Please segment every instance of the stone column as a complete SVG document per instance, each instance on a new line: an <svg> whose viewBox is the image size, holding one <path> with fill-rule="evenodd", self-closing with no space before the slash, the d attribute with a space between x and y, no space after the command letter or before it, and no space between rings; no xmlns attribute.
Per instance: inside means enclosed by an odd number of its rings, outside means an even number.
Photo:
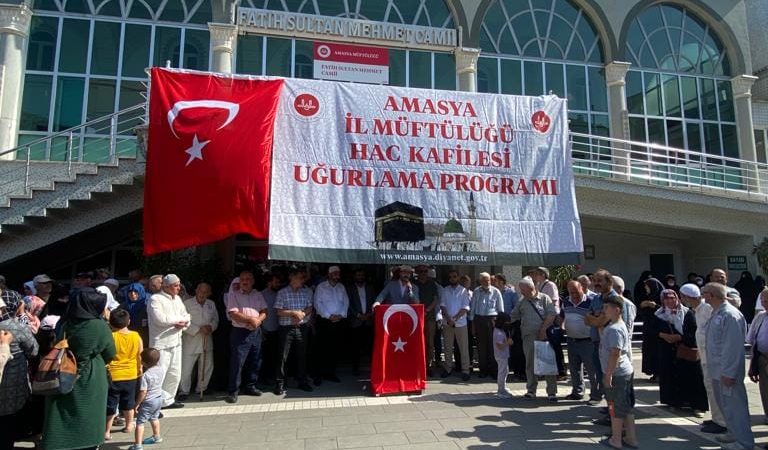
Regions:
<svg viewBox="0 0 768 450"><path fill-rule="evenodd" d="M626 98L626 74L632 64L624 62L610 62L605 68L609 103L610 125L610 137L615 139L630 140L628 113ZM629 162L630 153L628 147L619 143L612 145L612 159L615 173L614 177L620 179L628 179L630 171Z"/></svg>
<svg viewBox="0 0 768 450"><path fill-rule="evenodd" d="M756 162L756 146L754 138L754 130L752 111L752 96L751 89L758 77L747 75L740 75L731 79L739 146L739 154L741 159L752 162ZM763 177L767 174L759 173L755 165L746 165L744 173L747 178L745 181L749 190L753 192L759 192L760 188L760 184L757 179L758 176Z"/></svg>
<svg viewBox="0 0 768 450"><path fill-rule="evenodd" d="M31 9L23 3L18 5L0 4L0 151L8 150L14 148L17 144L21 106L27 42L32 14ZM0 159L12 159L16 156L12 153L0 157Z"/></svg>
<svg viewBox="0 0 768 450"><path fill-rule="evenodd" d="M475 92L477 91L476 83L477 67L477 61L481 51L478 49L460 47L455 49L456 70L458 77L458 90L462 91Z"/></svg>
<svg viewBox="0 0 768 450"><path fill-rule="evenodd" d="M238 32L238 27L232 24L216 23L208 23L210 35L212 52L213 53L211 70L215 72L226 73L233 73L233 63L234 49L236 44Z"/></svg>

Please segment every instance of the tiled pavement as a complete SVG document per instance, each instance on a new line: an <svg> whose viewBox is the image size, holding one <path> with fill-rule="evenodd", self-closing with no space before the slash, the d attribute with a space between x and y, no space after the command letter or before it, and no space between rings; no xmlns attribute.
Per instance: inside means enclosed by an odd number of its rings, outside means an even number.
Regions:
<svg viewBox="0 0 768 450"><path fill-rule="evenodd" d="M547 403L545 398L530 400L520 398L524 391L523 383L511 383L515 399L494 398L495 382L474 378L465 384L457 378L431 380L423 395L378 397L366 396L364 382L347 375L340 384L325 383L310 395L291 388L283 399L267 392L261 397L241 396L238 405L228 405L223 400L223 394L211 396L204 403L191 399L183 409L165 411L165 418L161 420L164 443L145 447L149 450L169 448L289 450L298 449L312 450L366 448L383 449L543 449L547 450L601 448L597 443L609 428L593 425L591 421L598 416L597 407L588 406L583 402L561 401L555 405ZM698 432L700 419L685 416L685 412L652 405L658 396L657 387L642 377L636 383L639 404L637 409L639 437L642 449L719 449L712 437ZM768 442L768 426L764 425L756 384L748 383L755 434L760 444ZM131 441L128 435L114 432L114 440L105 444L102 449L126 449ZM571 392L568 383L559 383L559 393L561 397ZM539 392L543 394L544 383L540 383Z"/></svg>

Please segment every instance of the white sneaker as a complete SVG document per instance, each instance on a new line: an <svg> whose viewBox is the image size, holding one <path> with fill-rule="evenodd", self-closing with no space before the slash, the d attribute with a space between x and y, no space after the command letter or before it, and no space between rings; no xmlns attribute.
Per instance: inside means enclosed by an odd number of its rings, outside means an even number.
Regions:
<svg viewBox="0 0 768 450"><path fill-rule="evenodd" d="M729 444L731 443L735 443L735 439L731 433L729 432L725 432L727 433L720 434L715 436L715 438L718 442L723 443Z"/></svg>

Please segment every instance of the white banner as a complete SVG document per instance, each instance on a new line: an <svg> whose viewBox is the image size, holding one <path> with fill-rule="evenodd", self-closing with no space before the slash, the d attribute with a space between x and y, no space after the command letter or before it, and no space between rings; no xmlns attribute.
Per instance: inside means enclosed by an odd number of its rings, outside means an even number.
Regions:
<svg viewBox="0 0 768 450"><path fill-rule="evenodd" d="M531 97L510 96L287 79L283 89L275 127L269 241L271 259L352 263L471 264L558 265L578 262L584 249L575 198L565 101L553 96Z"/></svg>

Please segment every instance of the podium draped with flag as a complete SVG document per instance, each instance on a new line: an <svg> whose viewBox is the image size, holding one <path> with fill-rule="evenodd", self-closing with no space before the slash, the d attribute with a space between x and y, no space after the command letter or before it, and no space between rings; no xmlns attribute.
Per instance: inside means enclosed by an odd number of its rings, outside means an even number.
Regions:
<svg viewBox="0 0 768 450"><path fill-rule="evenodd" d="M421 391L426 388L426 369L424 339L424 305L417 305L382 305L376 308L374 313L375 335L372 361L371 366L371 388L374 395L397 393L405 393Z"/></svg>

